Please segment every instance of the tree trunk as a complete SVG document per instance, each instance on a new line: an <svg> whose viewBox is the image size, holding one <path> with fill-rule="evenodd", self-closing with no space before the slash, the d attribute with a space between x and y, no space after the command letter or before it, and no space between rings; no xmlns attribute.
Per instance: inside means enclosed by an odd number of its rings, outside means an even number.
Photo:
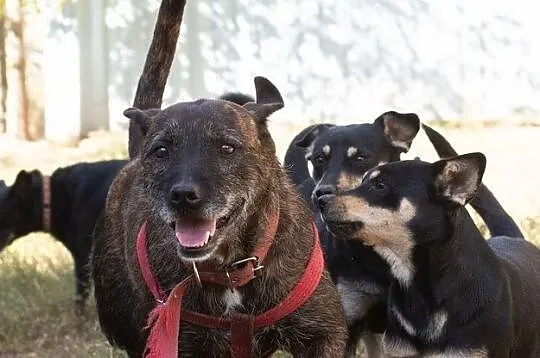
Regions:
<svg viewBox="0 0 540 358"><path fill-rule="evenodd" d="M81 137L87 136L90 131L101 129L109 130L108 85L108 59L107 28L105 22L106 4L106 0L79 0L79 6L80 79L81 83L80 89L81 121L80 133Z"/></svg>
<svg viewBox="0 0 540 358"><path fill-rule="evenodd" d="M0 133L5 133L7 129L7 92L8 88L7 77L6 46L6 11L5 0L0 0Z"/></svg>
<svg viewBox="0 0 540 358"><path fill-rule="evenodd" d="M16 66L19 76L19 97L20 115L18 120L17 133L18 138L27 140L31 139L29 128L29 105L26 76L26 55L25 32L25 13L24 4L25 0L18 0L18 12L19 18L17 23L14 23L14 30L18 39L18 59Z"/></svg>
<svg viewBox="0 0 540 358"><path fill-rule="evenodd" d="M45 32L42 25L41 14L37 6L32 6L25 0L12 0L5 2L6 8L6 24L8 24L5 38L7 83L9 87L7 94L6 104L7 132L21 139L28 140L36 140L44 137L44 89L41 53L41 47L44 41Z"/></svg>

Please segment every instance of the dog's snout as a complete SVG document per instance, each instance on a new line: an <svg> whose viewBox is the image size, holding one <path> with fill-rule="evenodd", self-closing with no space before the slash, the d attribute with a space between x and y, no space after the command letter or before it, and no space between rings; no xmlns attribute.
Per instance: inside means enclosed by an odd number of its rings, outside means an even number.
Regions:
<svg viewBox="0 0 540 358"><path fill-rule="evenodd" d="M335 187L331 185L322 185L318 187L317 187L315 191L315 196L317 199L325 195L334 194L335 194Z"/></svg>
<svg viewBox="0 0 540 358"><path fill-rule="evenodd" d="M335 195L333 193L331 194L326 194L322 195L317 198L317 203L318 205L321 210L325 208L328 204L330 201Z"/></svg>
<svg viewBox="0 0 540 358"><path fill-rule="evenodd" d="M201 201L201 191L199 187L195 184L183 183L175 184L171 189L169 198L171 203L176 206L179 205L192 205L196 204Z"/></svg>

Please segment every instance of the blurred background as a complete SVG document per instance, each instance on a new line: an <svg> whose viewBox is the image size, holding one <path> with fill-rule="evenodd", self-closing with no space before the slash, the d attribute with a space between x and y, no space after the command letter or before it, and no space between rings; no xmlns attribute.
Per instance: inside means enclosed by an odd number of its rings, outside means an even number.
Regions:
<svg viewBox="0 0 540 358"><path fill-rule="evenodd" d="M533 241L540 243L539 153L540 145L540 3L524 0L503 1L351 0L333 1L313 0L189 0L181 28L178 49L164 97L164 105L200 97L214 97L226 91L240 91L253 94L253 76L264 75L277 85L285 100L285 108L271 116L271 126L280 159L294 134L309 124L323 121L341 124L371 121L387 110L414 112L441 131L460 152L483 151L489 160L484 180ZM19 170L36 168L45 173L76 162L127 157L127 123L121 112L131 104L151 38L159 0L0 0L0 178L10 184ZM83 320L72 312L72 260L64 247L45 234L35 234L19 240L0 253L0 357L99 357L119 355L106 344L92 311ZM420 134L408 156L432 161L437 157L425 138Z"/></svg>

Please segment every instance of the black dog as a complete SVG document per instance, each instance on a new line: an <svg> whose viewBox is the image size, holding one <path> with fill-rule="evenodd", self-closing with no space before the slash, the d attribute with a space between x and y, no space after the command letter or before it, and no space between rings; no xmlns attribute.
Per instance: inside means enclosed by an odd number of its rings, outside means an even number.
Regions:
<svg viewBox="0 0 540 358"><path fill-rule="evenodd" d="M419 129L420 123L418 115L387 112L380 116L372 123L338 126L324 123L307 127L294 138L285 155L284 165L306 201L310 204L315 215L325 253L326 264L338 288L347 317L349 328L349 339L347 347L347 357L354 357L359 339L363 336L370 357L380 357L379 337L370 333L380 333L384 332L385 291L391 281L386 263L370 248L361 243L335 239L319 216L318 198L326 194L346 191L358 185L363 175L367 170L380 164L399 160L401 153L408 150ZM312 177L309 173L306 160L310 161L313 167Z"/></svg>
<svg viewBox="0 0 540 358"><path fill-rule="evenodd" d="M55 170L50 177L50 189L43 187L44 175L39 171L20 171L11 187L0 188L0 250L7 246L15 239L37 231L47 231L62 243L70 252L74 260L76 284L76 301L78 309L82 309L88 296L89 288L89 274L88 263L91 246L91 235L97 218L104 206L106 196L110 185L119 170L127 162L120 160L113 160L90 163L80 163ZM50 197L49 203L44 203L44 197Z"/></svg>
<svg viewBox="0 0 540 358"><path fill-rule="evenodd" d="M351 191L334 195L326 195L320 198L323 216L331 229L350 239L360 240L371 246L391 267L392 281L389 291L387 317L387 327L384 338L384 351L392 356L434 355L448 357L504 357L529 358L540 357L540 250L522 238L494 237L487 241L482 236L464 207L479 190L486 163L485 156L479 152L438 161L432 164L420 161L406 161L386 164L368 171L359 187Z"/></svg>
<svg viewBox="0 0 540 358"><path fill-rule="evenodd" d="M168 324L174 326L180 314L168 316L169 308L179 308L177 304L161 306L160 302L178 299L177 291L186 283L198 277L196 267L207 267L200 274L202 285L191 284L183 296L180 337L171 336L172 343L180 342L180 356L228 357L238 337L233 334L236 316L259 315L285 301L301 276L312 273L306 267L315 239L309 212L280 166L266 123L268 116L283 106L280 93L268 80L258 77L255 81L257 101L240 106L227 101L211 100L179 103L156 113L130 109L124 112L144 133L143 143L134 143L139 153L119 174L111 187L102 219L96 225L92 267L99 318L102 328L111 342L125 349L131 357L141 357L147 343L151 354L162 347L156 344L155 328L162 316L151 323L152 331L145 330L149 313L155 309L168 317ZM325 270L313 294L292 312L273 324L254 331L254 340L248 334L247 343L253 356L267 356L278 349L290 351L297 357L340 357L345 353L346 325L338 294L328 274ZM221 277L233 270L249 268L246 263L238 266L234 263L246 258L249 263L255 259L258 275L241 286L231 279L228 287L206 282L204 276ZM191 316L202 313L220 321L232 319L231 336L227 329L207 328L186 318L186 309L192 311ZM271 243L261 269L254 251L269 239ZM156 287L161 287L164 294L155 295ZM276 231L267 236L268 227Z"/></svg>

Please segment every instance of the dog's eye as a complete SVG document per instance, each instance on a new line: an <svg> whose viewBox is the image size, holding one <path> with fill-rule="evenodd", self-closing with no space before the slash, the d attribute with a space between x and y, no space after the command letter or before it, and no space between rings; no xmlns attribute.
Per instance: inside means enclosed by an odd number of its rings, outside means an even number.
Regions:
<svg viewBox="0 0 540 358"><path fill-rule="evenodd" d="M355 157L354 158L355 161L363 161L367 159L366 156L360 154Z"/></svg>
<svg viewBox="0 0 540 358"><path fill-rule="evenodd" d="M153 151L154 155L158 158L163 158L167 157L169 153L167 148L164 146L157 146Z"/></svg>
<svg viewBox="0 0 540 358"><path fill-rule="evenodd" d="M220 152L223 154L231 154L235 151L235 147L233 145L229 144L224 144L220 146Z"/></svg>
<svg viewBox="0 0 540 358"><path fill-rule="evenodd" d="M372 187L376 190L384 190L386 188L386 184L381 180L374 180L376 181L372 182Z"/></svg>
<svg viewBox="0 0 540 358"><path fill-rule="evenodd" d="M326 157L322 155L320 155L313 158L312 162L315 164L324 164L326 161Z"/></svg>

